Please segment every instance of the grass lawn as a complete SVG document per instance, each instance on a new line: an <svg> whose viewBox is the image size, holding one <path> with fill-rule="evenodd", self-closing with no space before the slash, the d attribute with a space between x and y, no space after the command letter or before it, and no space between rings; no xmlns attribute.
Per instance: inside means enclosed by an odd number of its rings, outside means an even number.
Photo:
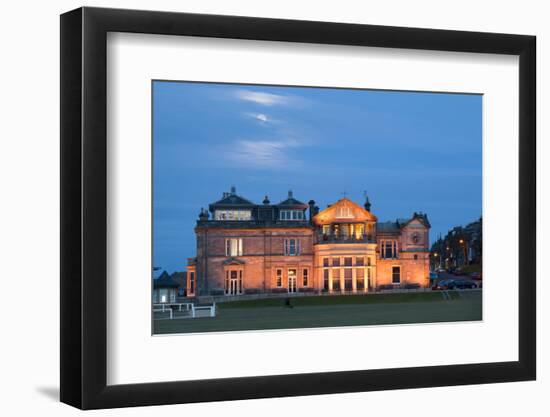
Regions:
<svg viewBox="0 0 550 417"><path fill-rule="evenodd" d="M420 323L481 320L482 314L481 291L462 292L452 291L450 301L445 301L440 292L337 296L325 297L304 297L291 299L291 308L285 305L284 299L270 299L237 301L218 304L217 316L213 318L154 320L154 334L202 332L246 330L281 329L370 325Z"/></svg>

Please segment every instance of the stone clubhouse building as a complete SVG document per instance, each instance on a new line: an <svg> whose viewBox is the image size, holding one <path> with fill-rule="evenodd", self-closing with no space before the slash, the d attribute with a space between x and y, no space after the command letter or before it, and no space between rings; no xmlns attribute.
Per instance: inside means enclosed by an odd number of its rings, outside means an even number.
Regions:
<svg viewBox="0 0 550 417"><path fill-rule="evenodd" d="M256 204L236 194L236 190L233 186L220 200L209 205L209 210L202 209L195 228L197 243L197 257L188 259L187 274L187 296L237 296L247 294L286 293L364 293L380 288L404 287L408 285L429 287L429 222L426 214L416 212L409 218L381 223L371 211L371 205L367 197L363 207L344 197L320 212L313 199L306 204L296 199L290 190L287 199L272 205L267 196L261 204Z"/></svg>

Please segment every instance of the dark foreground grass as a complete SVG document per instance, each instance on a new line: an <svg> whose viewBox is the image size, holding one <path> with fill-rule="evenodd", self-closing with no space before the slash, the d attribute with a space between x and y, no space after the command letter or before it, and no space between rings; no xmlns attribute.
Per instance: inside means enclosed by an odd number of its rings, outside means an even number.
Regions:
<svg viewBox="0 0 550 417"><path fill-rule="evenodd" d="M226 331L286 329L371 325L425 323L482 320L481 290L472 292L456 292L450 301L444 301L440 292L367 295L357 296L313 297L295 298L291 300L291 308L284 305L284 300L278 299L252 300L218 304L219 308L215 318L160 320L154 320L154 334Z"/></svg>
<svg viewBox="0 0 550 417"><path fill-rule="evenodd" d="M410 293L394 293L358 295L326 296L310 296L289 298L290 304L295 307L310 306L326 306L339 305L362 304L394 303L439 301L443 300L440 292L412 292ZM246 308L269 307L285 307L285 298L274 298L270 299L244 300L229 302L219 303L218 308L223 309Z"/></svg>

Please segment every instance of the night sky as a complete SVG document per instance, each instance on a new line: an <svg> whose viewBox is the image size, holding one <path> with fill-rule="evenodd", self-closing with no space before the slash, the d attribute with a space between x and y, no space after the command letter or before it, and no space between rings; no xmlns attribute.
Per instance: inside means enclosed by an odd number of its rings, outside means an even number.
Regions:
<svg viewBox="0 0 550 417"><path fill-rule="evenodd" d="M345 196L362 205L366 191L372 204L371 211L382 221L410 217L414 211L426 211L432 226L430 237L432 241L452 227L479 219L482 209L482 96L474 95L241 85L174 82L153 83L153 169L154 265L170 272L184 270L188 258L196 255L194 228L200 209L217 200L234 184L237 194L259 204L267 194L273 204L285 199L289 190L294 191L294 197L304 202L314 199L321 209Z"/></svg>

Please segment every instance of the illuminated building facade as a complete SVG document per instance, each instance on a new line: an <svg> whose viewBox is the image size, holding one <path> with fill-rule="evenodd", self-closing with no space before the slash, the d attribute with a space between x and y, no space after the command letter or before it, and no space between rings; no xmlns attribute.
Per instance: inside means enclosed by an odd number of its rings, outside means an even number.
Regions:
<svg viewBox="0 0 550 417"><path fill-rule="evenodd" d="M267 196L261 204L256 204L236 194L234 186L220 200L210 205L208 210L201 210L195 230L197 241L197 257L188 259L187 295L191 297L199 295L222 296L234 296L271 293L343 293L348 294L368 292L380 288L415 286L425 287L429 285L429 222L426 214L414 213L412 217L391 222L380 222L370 211L369 199L361 206L344 197L320 212L313 199L306 204L297 200L290 191L286 200L272 205Z"/></svg>

